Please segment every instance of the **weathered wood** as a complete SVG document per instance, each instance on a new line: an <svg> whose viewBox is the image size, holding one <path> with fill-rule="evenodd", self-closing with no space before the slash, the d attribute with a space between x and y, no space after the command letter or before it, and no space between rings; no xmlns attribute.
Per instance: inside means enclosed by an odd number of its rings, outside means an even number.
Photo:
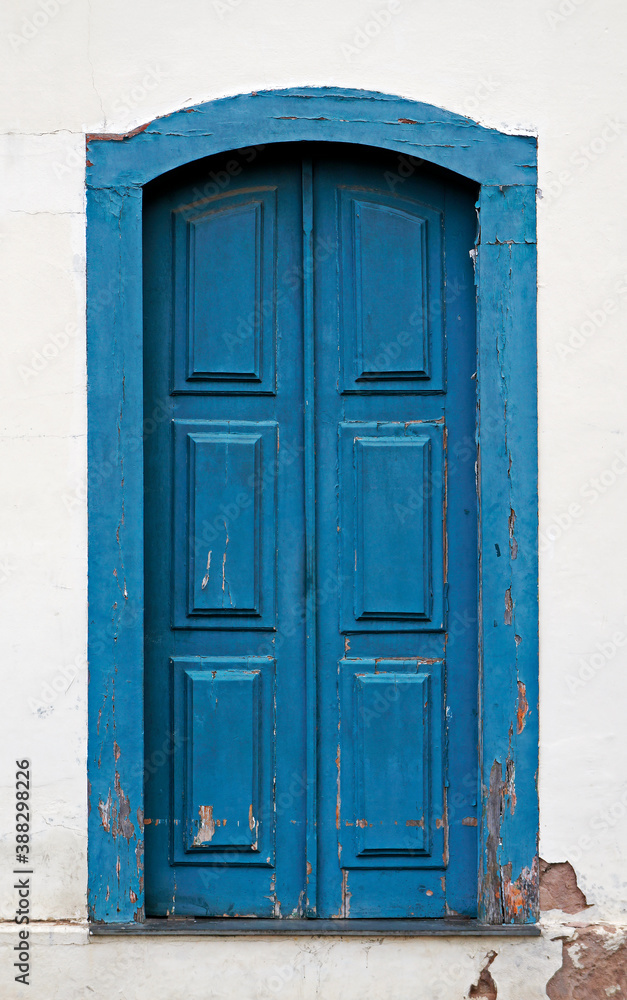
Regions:
<svg viewBox="0 0 627 1000"><path fill-rule="evenodd" d="M480 239L477 264L479 314L479 459L482 530L481 565L483 629L481 654L482 760L482 832L480 917L490 923L522 923L535 920L538 912L537 801L536 797L538 701L537 682L538 633L537 616L537 486L535 312L535 188L483 187L480 200Z"/></svg>
<svg viewBox="0 0 627 1000"><path fill-rule="evenodd" d="M144 432L142 373L141 247L141 188L123 188L92 192L89 196L87 242L88 297L88 499L90 564L89 579L89 646L90 686L89 709L89 912L93 920L143 920L143 652L143 477L142 444Z"/></svg>
<svg viewBox="0 0 627 1000"><path fill-rule="evenodd" d="M90 912L92 919L115 923L142 920L143 744L142 740L143 570L142 440L141 189L152 178L199 157L235 148L248 163L257 155L254 147L278 141L342 141L386 148L398 153L399 176L413 171L422 160L452 169L482 185L479 204L481 231L476 274L479 327L478 382L481 436L478 468L481 503L481 744L483 815L481 826L479 916L485 923L531 924L537 911L537 625L535 335L535 139L504 135L437 108L378 94L320 89L265 93L225 99L162 118L127 137L93 137L88 140L88 308L90 620Z"/></svg>

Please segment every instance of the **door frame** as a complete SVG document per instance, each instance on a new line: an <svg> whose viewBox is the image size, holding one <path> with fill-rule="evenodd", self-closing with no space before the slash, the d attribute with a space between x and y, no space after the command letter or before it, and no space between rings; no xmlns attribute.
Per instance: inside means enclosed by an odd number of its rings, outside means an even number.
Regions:
<svg viewBox="0 0 627 1000"><path fill-rule="evenodd" d="M505 134L433 106L378 93L330 88L303 88L222 98L167 115L125 135L87 135L87 304L89 631L89 745L88 909L91 922L139 927L144 923L143 830L144 767L161 767L172 752L171 741L144 762L143 720L143 442L164 415L158 405L146 418L143 411L142 186L176 167L213 154L240 151L245 163L261 145L288 141L345 142L392 150L399 156L391 184L400 184L422 161L441 166L479 184L479 236L473 253L477 302L477 473L479 512L479 786L478 922L494 926L535 924L538 914L538 627L536 325L536 138ZM223 173L240 173L242 160L234 155Z"/></svg>

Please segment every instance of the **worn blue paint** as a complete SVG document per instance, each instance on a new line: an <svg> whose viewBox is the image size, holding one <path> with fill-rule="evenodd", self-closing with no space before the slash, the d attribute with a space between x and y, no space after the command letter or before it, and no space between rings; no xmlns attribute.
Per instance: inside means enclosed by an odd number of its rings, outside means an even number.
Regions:
<svg viewBox="0 0 627 1000"><path fill-rule="evenodd" d="M178 515L172 526L173 561L173 626L184 628L213 629L270 629L274 627L276 598L275 592L276 568L274 555L277 545L275 495L278 425L271 421L235 421L173 419L172 424L173 440L173 505ZM237 532L229 531L229 526L236 519ZM256 482L264 482L263 491L255 488Z"/></svg>
<svg viewBox="0 0 627 1000"><path fill-rule="evenodd" d="M475 241L474 188L419 169L397 184L403 225L390 212L390 177L395 159L371 150L368 160L342 149L317 166L314 190L320 201L316 237L339 249L319 262L316 274L316 304L323 321L318 324L316 370L319 456L330 455L338 442L338 469L321 460L318 474L319 578L326 581L339 572L340 625L345 647L338 656L336 601L319 605L319 732L338 732L338 759L319 750L319 843L336 842L344 879L340 888L334 853L319 851L318 910L321 917L444 917L448 908L470 917L476 913L476 806L477 740L476 610L477 524L472 441L475 427L475 381L474 286L469 252ZM384 671L394 674L393 661L416 671L417 659L428 673L431 661L445 662L449 728L448 775L442 731L436 726L424 757L432 799L423 822L433 828L434 851L428 857L415 851L415 833L403 850L363 856L351 847L357 822L376 823L372 816L360 814L353 787L369 782L366 762L355 761L355 748L366 734L357 695L346 675ZM389 219L391 231L379 240L388 286L380 289L384 307L367 295L365 308L356 309L343 294L334 308L336 288L353 284L355 298L364 287L354 274L360 253L374 254L374 247L363 245L364 228L346 227L341 201L374 204L381 197L380 220ZM378 350L368 392L342 391L340 360L350 354L343 341L355 342L352 318L360 310ZM397 772L404 770L418 738L413 699L382 698L378 717L367 714L368 747L389 745L380 765L384 775L396 754L389 742L389 722L403 703L403 723L397 726L411 746ZM439 392L429 391L429 379L415 378L416 346L428 360L447 351L447 365L440 370ZM417 806L415 789L403 811L387 788L390 825L405 825ZM408 271L407 254L413 263L415 296L395 277ZM432 260L431 239L441 249L437 263ZM432 717L444 709L436 694ZM445 797L456 804L447 820ZM424 239L415 240L422 221L426 220ZM451 848L445 858L443 830ZM449 559L443 549L445 524ZM459 636L450 634L459 621Z"/></svg>
<svg viewBox="0 0 627 1000"><path fill-rule="evenodd" d="M384 189L376 194L349 188L339 190L340 236L344 249L340 273L340 294L342 301L342 388L344 392L384 392L403 393L413 389L423 392L444 392L442 256L441 237L442 215L431 208L401 197L402 191L389 194L386 188L397 186L399 179L391 174ZM390 328L401 334L401 341L388 354L381 351L381 330ZM403 258L399 259L398 247L403 247Z"/></svg>
<svg viewBox="0 0 627 1000"><path fill-rule="evenodd" d="M145 442L145 520L146 546L146 751L148 759L157 754L169 732L185 745L176 758L183 771L178 784L167 759L146 777L146 907L148 914L187 916L273 916L298 910L306 881L305 824L300 815L306 803L306 748L294 735L305 733L304 617L298 606L304 575L303 397L301 163L282 158L276 167L261 160L214 198L201 200L196 193L207 171L201 165L173 184L160 184L145 193L145 406L148 413L159 399L169 416ZM269 338L276 376L271 385L245 380L250 356L239 350L228 373L236 392L215 391L211 370L194 380L195 392L172 391L172 357L189 337L189 312L180 320L175 307L178 288L185 288L189 300L203 295L211 317L210 335L222 344L258 342L258 356L264 356ZM230 219L245 206L260 207L254 242L244 238L234 286L227 285L225 267L233 251L231 225L216 229L205 265L190 272L188 255L178 252L176 218L194 213ZM217 657L226 665L216 671L214 716L201 725L194 705L170 686L178 680L168 663L198 657L211 673ZM256 701L230 660L272 664L271 692L267 667ZM172 853L188 826L204 818L203 848ZM216 740L220 743L210 768L222 766L220 779L204 775ZM199 732L200 750L188 746L191 732ZM235 706L245 687L247 700L241 711ZM215 295L212 260L219 261ZM262 763L252 749L255 741L263 751ZM254 841L242 845L242 834L254 834ZM207 338L209 369L215 356ZM253 721L262 737L252 737ZM220 851L211 847L218 834Z"/></svg>
<svg viewBox="0 0 627 1000"><path fill-rule="evenodd" d="M270 143L316 140L356 143L388 149L446 167L478 183L497 185L536 185L536 141L529 136L511 136L478 125L469 118L426 104L374 92L332 88L297 88L227 98L179 111L146 124L129 139L119 135L119 145L106 136L89 168L88 183L94 186L139 186L175 167L219 152ZM408 170L412 163L407 159L402 169Z"/></svg>
<svg viewBox="0 0 627 1000"><path fill-rule="evenodd" d="M177 224L198 184L173 178L165 197L146 195L145 358L157 358L168 343L173 356L193 339L200 322L223 343L249 313L233 305L265 273L276 271L279 304L283 301L284 252L303 231L303 253L288 282L302 298L302 316L291 315L291 342L278 315L275 394L251 386L226 397L213 391L212 371L196 372L195 393L185 394L178 383L164 405L171 418L175 445L168 453L166 420L146 443L146 537L148 541L146 590L146 750L150 758L166 739L164 708L171 702L171 731L184 744L182 777L164 766L146 780L146 908L149 915L264 916L446 916L446 905L469 916L476 914L476 829L467 822L477 811L460 776L476 774L476 652L476 622L472 619L462 645L432 667L445 648L445 536L454 558L448 607L451 618L476 605L476 502L472 461L456 469L447 509L445 454L474 433L474 291L470 256L475 234L474 193L423 175L406 179L402 200L389 193L384 177L391 156L374 153L369 164L330 144L302 149L266 150L224 193L194 203L194 217L231 219L228 226L214 226L204 268L178 249ZM193 669L167 694L167 662L195 649L215 657L254 657L262 643L277 664L272 745L262 744L265 762L276 755L277 779L271 799L261 741L256 677L233 668L205 677ZM448 784L458 808L459 847L449 859L445 795L444 668L448 675L449 738L459 741ZM261 204L255 242L242 235L242 260L233 251L232 214ZM293 795L280 771L300 756L306 760L306 788ZM145 409L167 394L167 366L146 381ZM347 661L356 670L357 690L340 682L347 644L361 656ZM179 288L207 305L200 314L175 308ZM286 590L278 587L303 549L306 572ZM359 374L348 392L337 382L340 359ZM434 374L430 358L440 357L437 393L421 391ZM455 313L446 318L442 291L455 288ZM281 464L281 451L302 440L289 469ZM166 587L168 538L172 539L172 598ZM264 338L255 314L245 339ZM360 368L369 354L367 392L361 392ZM301 352L302 380L293 379L292 359ZM442 361L446 342L452 355L445 381ZM243 816L251 813L248 841L242 842ZM306 729L298 725L294 704L306 713ZM267 241L263 221L269 211L272 242ZM231 295L228 267L236 269Z"/></svg>
<svg viewBox="0 0 627 1000"><path fill-rule="evenodd" d="M178 865L204 861L213 865L259 865L270 868L274 860L273 787L274 661L266 657L180 657L171 659L174 728L173 799L180 822L171 828L170 857Z"/></svg>
<svg viewBox="0 0 627 1000"><path fill-rule="evenodd" d="M142 835L143 779L142 720L143 444L164 439L146 458L147 476L159 484L146 504L168 510L171 488L154 477L170 449L169 436L156 431L165 421L162 403L172 389L167 345L142 358L141 279L141 189L149 180L175 167L213 153L279 141L341 141L381 147L399 152L395 185L417 165L412 156L447 167L479 183L480 236L477 272L480 428L481 577L483 584L481 635L481 787L486 802L480 826L480 918L490 922L533 922L536 912L537 623L535 393L535 141L527 137L503 135L436 108L375 94L318 90L269 93L229 99L168 116L128 139L88 141L88 352L90 491L90 913L95 921L143 920ZM343 897L324 852L319 852L318 913L364 915L359 900L372 913L373 883L388 915L406 915L407 872L351 870ZM235 356L211 368L188 351L186 375L218 388L230 365L240 368L231 419L245 421L249 380L259 378L254 351L246 372L237 343ZM307 753L277 745L277 783L296 792L307 779ZM460 791L462 808L452 817L449 788L449 852L462 856L475 789L471 778ZM146 565L148 586L166 585L172 568L166 539L151 532ZM278 300L278 326L288 346L295 316L302 316L301 292L289 286ZM447 662L474 656L466 644L472 632L462 615L450 618ZM469 913L475 879L471 872L446 893L449 907ZM305 831L276 829L276 851L305 856ZM449 761L462 759L474 731L470 723L454 728L448 747ZM278 885L265 911L270 916L306 877L294 872ZM168 325L172 306L149 279L144 301ZM299 266L303 251L297 235L287 239L277 275ZM180 420L225 420L209 399L200 415L184 402L177 414ZM297 553L286 577L277 576L278 606L305 567ZM176 654L206 658L198 630L189 628ZM322 679L321 726L338 713L330 679ZM423 917L443 913L444 896L436 887L420 897ZM338 783L335 761L331 769L320 763L321 804ZM229 910L232 893L220 899L220 879L205 880L223 912L261 912L244 906ZM350 659L377 656L356 632L347 638ZM445 286L448 316L469 308L452 283ZM228 631L213 632L211 655L231 657L238 652L224 644ZM403 423L403 396L391 394L384 419ZM287 359L295 391L303 393L303 357ZM408 657L403 634L391 634L387 657ZM449 452L449 506L463 500ZM357 395L355 413L343 418L372 421L370 405ZM155 723L172 734L165 693ZM293 703L294 727L307 730L305 704ZM257 152L248 148L227 164L228 176ZM461 468L475 446L461 435L457 460ZM317 834L325 838L336 821L324 812ZM332 279L333 264L318 260L321 281ZM432 632L433 659L441 659L445 651ZM142 411L142 372L152 406ZM323 444L326 400L317 403ZM243 896L252 869L239 865ZM319 519L328 505L328 485L318 500ZM318 590L330 566L318 560ZM468 239L459 240L457 267L461 267ZM462 219L462 198L449 217ZM308 891L305 912L313 913L314 899ZM286 635L282 652L289 657L292 639ZM147 769L159 771L154 750ZM323 643L319 662L331 662ZM448 553L451 566L464 550ZM417 417L433 420L433 407ZM160 238L153 228L147 242Z"/></svg>
<svg viewBox="0 0 627 1000"><path fill-rule="evenodd" d="M422 420L408 422L345 422L340 424L340 554L343 583L341 594L341 627L348 632L438 631L445 628L443 526L445 514L444 423ZM372 400L372 416L382 409Z"/></svg>
<svg viewBox="0 0 627 1000"><path fill-rule="evenodd" d="M340 679L343 709L340 751L344 781L341 800L342 864L349 868L436 868L441 876L445 868L445 824L435 822L444 814L444 665L443 661L353 659L346 658L340 662Z"/></svg>
<svg viewBox="0 0 627 1000"><path fill-rule="evenodd" d="M481 568L483 611L480 690L484 722L482 748L482 832L480 912L488 922L525 923L537 918L538 869L537 854L538 809L537 794L538 687L537 674L538 637L537 494L535 311L536 290L535 193L532 188L485 187L480 196L481 239L477 257L477 280L480 291L478 314L478 375L481 400L479 419L482 521Z"/></svg>
<svg viewBox="0 0 627 1000"><path fill-rule="evenodd" d="M313 288L313 278L315 263L314 240L313 167L310 157L304 157L302 164L303 296L304 432L305 540L305 595L315 595L317 590L316 525L316 446L315 423L315 355L314 346L315 314ZM317 916L318 818L318 730L317 707L318 671L317 658L317 601L305 599L306 773L306 885L304 897L304 911L309 918Z"/></svg>
<svg viewBox="0 0 627 1000"><path fill-rule="evenodd" d="M89 825L88 860L90 873L89 908L91 919L143 920L143 668L143 522L134 520L143 507L142 441L144 426L141 351L141 192L140 188L90 191L87 212L89 270L87 285L89 437L88 442L89 584Z"/></svg>
<svg viewBox="0 0 627 1000"><path fill-rule="evenodd" d="M180 263L175 272L174 310L176 326L189 332L175 343L173 386L175 392L230 393L239 391L274 392L276 382L273 314L262 307L274 297L275 192L261 189L253 198L246 192L215 204L185 207L173 213L175 253ZM215 274L215 285L211 287L194 279L195 272ZM252 317L250 335L242 336L242 317Z"/></svg>

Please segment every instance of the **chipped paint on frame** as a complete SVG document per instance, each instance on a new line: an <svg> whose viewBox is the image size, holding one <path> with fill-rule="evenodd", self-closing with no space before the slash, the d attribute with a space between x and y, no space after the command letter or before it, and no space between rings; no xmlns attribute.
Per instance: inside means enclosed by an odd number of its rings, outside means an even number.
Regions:
<svg viewBox="0 0 627 1000"><path fill-rule="evenodd" d="M408 100L368 92L302 88L228 98L168 115L123 136L88 136L88 225L87 230L89 465L89 592L90 728L89 909L93 921L126 922L143 919L142 823L143 797L143 464L141 252L142 187L151 179L188 161L231 149L283 141L330 141L355 143L395 150L446 167L481 184L479 211L481 230L476 252L478 319L478 483L480 495L480 710L482 717L480 754L482 806L479 870L479 917L487 923L529 923L537 918L537 449L535 315L535 226L536 142L532 137L507 135L481 127L467 118ZM502 413L501 427L480 439L481 413Z"/></svg>

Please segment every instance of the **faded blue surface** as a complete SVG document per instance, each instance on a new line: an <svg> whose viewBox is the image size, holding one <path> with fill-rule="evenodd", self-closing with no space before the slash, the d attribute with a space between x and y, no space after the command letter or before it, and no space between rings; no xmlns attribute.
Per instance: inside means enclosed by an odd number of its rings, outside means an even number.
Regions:
<svg viewBox="0 0 627 1000"><path fill-rule="evenodd" d="M169 467L170 345L158 336L142 362L141 187L158 174L209 153L274 141L331 140L383 146L406 156L392 157L395 186L405 199L415 157L442 164L480 183L480 235L477 275L481 464L480 468L483 617L481 624L482 789L488 806L480 819L480 918L495 922L533 922L536 912L537 631L535 337L535 140L503 135L428 106L379 95L318 90L274 93L228 99L161 119L131 139L89 142L88 241L88 314L90 585L90 912L95 920L124 921L143 918L142 822L143 789L142 665L143 661L143 445L146 449L147 505L169 517L173 495L162 470ZM276 826L276 853L301 859L280 873L262 910L247 866L230 865L230 887L205 872L201 893L189 886L189 912L205 913L208 895L218 913L286 913L305 885L308 914L402 915L412 911L435 917L444 911L443 892L408 887L406 871L351 871L342 887L333 853L337 767L323 741L337 719L337 671L346 647L354 657L419 655L423 650L401 633L390 633L386 650L376 649L377 635L348 634L339 654L332 649L341 635L331 621L337 575L327 531L335 525L334 459L328 459L317 487L317 566L308 563L308 581L318 594L318 651L307 604L277 636L285 662L307 665L305 683L282 696L291 707L293 732L310 733L302 750L286 732L276 738L277 781L294 800L307 800L304 829ZM304 421L309 443L315 429L317 450L334 455L338 419L405 421L406 396L390 394L383 412L372 412L372 399L356 395L354 411L333 416L339 371L337 330L328 309L338 294L333 250L324 260L325 234L337 243L333 210L307 232L307 203L302 184L283 176L294 209L278 212L277 275L307 273L307 253L317 259L320 301L307 306L308 291L289 282L278 304L279 356L290 384L278 423L294 420L294 398L314 401L302 379L303 357L294 353L305 294L304 331L312 329L314 315L328 317L319 325L321 376L330 396L316 400L316 423ZM198 349L182 359L195 391L206 374L241 380L227 419L218 393L203 399L201 413L184 395L176 414L181 420L249 420L251 400L245 397L260 352L237 343L207 364L207 333L199 330ZM181 628L176 650L147 646L148 678L158 696L154 722L162 740L148 748L146 771L165 795L176 738L168 663L171 655L208 656L200 631ZM290 524L291 559L277 573L278 608L287 607L305 576L297 539L312 539L311 475L302 486L302 456L309 453L304 436L281 444L299 472L282 502L279 472L278 523ZM449 789L449 847L451 858L463 858L478 829L469 825L477 794L472 770L457 769L477 743L475 722L454 717L448 741L449 777L460 789ZM466 364L451 345L456 315L465 330L475 309L463 287L474 234L466 193L446 201L458 242L449 240L446 286L449 391L452 359ZM448 536L450 571L476 562L476 534L463 529L466 466L474 472L474 435L448 416L448 505L459 509ZM172 568L167 532L158 518L147 530L147 629L165 635L170 626L167 604ZM447 672L475 662L473 610L464 606L464 569L458 584L449 578ZM168 332L175 309L154 273L145 286L144 309ZM448 904L459 912L476 913L476 866L448 888ZM278 642L263 650L232 646L233 631L211 633L211 656L270 655ZM319 669L320 740L316 747L303 691L312 703L311 663ZM318 772L320 781L319 849L315 852L312 801L302 790ZM315 172L308 203L310 216L333 179ZM434 420L436 396L423 397L414 419ZM305 871L305 852L314 876L318 861L318 905ZM444 656L439 633L429 634L431 659ZM456 395L458 409L474 408L474 381L469 395ZM163 681L149 667L153 652L164 664ZM294 218L304 210L305 237L294 231ZM173 897L174 882L165 880L162 898ZM142 408L142 377L146 383L146 410ZM160 240L157 224L146 239ZM168 851L167 822L160 828ZM276 170L265 186L277 185Z"/></svg>

